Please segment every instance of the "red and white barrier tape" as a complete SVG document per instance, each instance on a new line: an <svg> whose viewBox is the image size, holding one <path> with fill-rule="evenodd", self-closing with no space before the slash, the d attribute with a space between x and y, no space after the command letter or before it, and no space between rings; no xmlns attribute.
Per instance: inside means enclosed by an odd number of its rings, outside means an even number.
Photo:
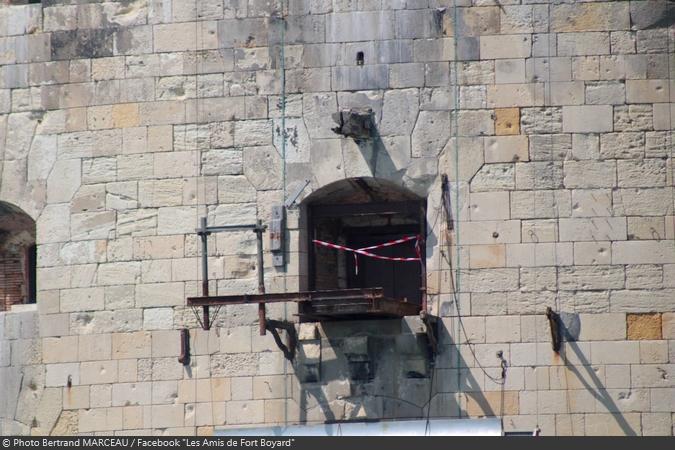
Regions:
<svg viewBox="0 0 675 450"><path fill-rule="evenodd" d="M403 238L376 245L355 249L340 245L319 240L312 240L315 244L334 249L346 251L354 253L355 265L355 271L358 275L358 255L362 255L378 259L385 260L402 262L419 261L421 264L420 236L408 236ZM391 257L379 255L367 251L370 250L387 247L404 243L413 240L415 241L415 250L418 257Z"/></svg>

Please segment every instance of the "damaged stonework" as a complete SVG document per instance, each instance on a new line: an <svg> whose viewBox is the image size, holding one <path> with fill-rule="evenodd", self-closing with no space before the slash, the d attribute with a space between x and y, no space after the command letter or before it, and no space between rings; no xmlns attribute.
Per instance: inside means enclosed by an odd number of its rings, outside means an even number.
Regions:
<svg viewBox="0 0 675 450"><path fill-rule="evenodd" d="M373 111L370 109L353 109L345 110L333 114L332 117L338 127L331 128L335 133L358 140L369 139L375 132L373 121Z"/></svg>
<svg viewBox="0 0 675 450"><path fill-rule="evenodd" d="M382 330L374 334L372 328L352 321L344 324L326 323L320 326L308 323L300 325L299 336L301 350L295 363L296 373L302 384L295 401L307 402L310 397L318 400L323 396L337 399L329 405L334 421L364 417L362 408L394 411L411 409L411 415L420 393L429 388L432 363L428 357L428 343L424 329L418 317L405 318L402 325L384 321L375 322ZM373 391L382 394L380 399L371 397Z"/></svg>

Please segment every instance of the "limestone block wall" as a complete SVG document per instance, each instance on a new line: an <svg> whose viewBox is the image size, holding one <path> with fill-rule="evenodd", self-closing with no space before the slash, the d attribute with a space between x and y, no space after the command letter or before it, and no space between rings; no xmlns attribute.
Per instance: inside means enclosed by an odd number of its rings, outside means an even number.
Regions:
<svg viewBox="0 0 675 450"><path fill-rule="evenodd" d="M675 395L675 241L672 132L675 114L673 12L667 1L551 2L544 0L285 0L146 0L73 3L50 0L37 4L0 7L0 200L14 204L37 220L39 326L16 332L16 313L4 314L0 367L2 398L18 398L1 412L2 433L209 434L217 427L371 418L503 416L505 429L531 430L538 426L544 434L673 434ZM201 216L218 225L270 220L272 208L309 179L296 207L287 211L286 269L274 268L266 250L265 276L267 292L295 291L307 286L307 249L304 198L337 180L370 176L391 181L427 200L427 286L431 313L440 316L440 354L430 359L418 319L296 326L300 343L295 361L288 361L270 336L258 336L256 307L224 307L211 332L201 330L185 299L200 292L199 242L194 232ZM257 291L254 234L241 231L209 237L211 293L238 294ZM334 134L331 114L348 107L371 107L378 133L363 143ZM546 307L565 313L564 322L579 329L577 341L564 343L560 356L552 351ZM450 177L453 228L448 230L441 204L441 177ZM177 362L180 328L190 328L192 359L187 367ZM294 320L295 307L279 304L268 308L271 318ZM498 350L508 365L504 380Z"/></svg>

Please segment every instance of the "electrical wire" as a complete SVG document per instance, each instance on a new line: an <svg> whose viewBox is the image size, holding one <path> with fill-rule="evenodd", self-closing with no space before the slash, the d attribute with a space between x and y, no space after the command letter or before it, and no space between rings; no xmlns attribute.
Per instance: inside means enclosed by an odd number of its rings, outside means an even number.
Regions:
<svg viewBox="0 0 675 450"><path fill-rule="evenodd" d="M672 239L675 244L675 131L675 125L673 115L673 111L675 107L673 100L675 93L673 90L674 75L671 70L675 64L675 34L670 29L668 35L667 47L668 85L668 102L666 105L668 109L668 122L666 130L665 143L670 149L669 157L670 163L669 174L671 178L671 194L672 200L671 205Z"/></svg>
<svg viewBox="0 0 675 450"><path fill-rule="evenodd" d="M285 41L287 6L287 2L281 3L281 18L280 22L281 26L280 35L280 61L281 91L280 95L281 113L281 150L282 172L282 201L285 205L287 195L286 176L286 78L285 55ZM288 361L285 357L283 362L284 382L284 424L288 426L289 420L288 365ZM283 291L287 293L287 262L284 257ZM288 321L288 303L283 301L283 309L284 321ZM284 228L281 233L287 233ZM285 209L281 214L285 216ZM282 252L287 251L283 247ZM274 126L272 132L274 134Z"/></svg>

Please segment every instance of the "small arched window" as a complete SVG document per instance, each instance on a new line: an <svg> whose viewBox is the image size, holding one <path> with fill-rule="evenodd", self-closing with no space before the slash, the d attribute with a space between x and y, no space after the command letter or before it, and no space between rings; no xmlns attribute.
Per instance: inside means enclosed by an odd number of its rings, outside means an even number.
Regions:
<svg viewBox="0 0 675 450"><path fill-rule="evenodd" d="M36 303L36 271L37 255L35 241L35 223L33 219L18 207L8 203L0 201L0 311L9 310L12 305L30 303Z"/></svg>
<svg viewBox="0 0 675 450"><path fill-rule="evenodd" d="M359 65L364 65L365 63L365 56L363 51L358 51L357 53L356 60L356 64Z"/></svg>

